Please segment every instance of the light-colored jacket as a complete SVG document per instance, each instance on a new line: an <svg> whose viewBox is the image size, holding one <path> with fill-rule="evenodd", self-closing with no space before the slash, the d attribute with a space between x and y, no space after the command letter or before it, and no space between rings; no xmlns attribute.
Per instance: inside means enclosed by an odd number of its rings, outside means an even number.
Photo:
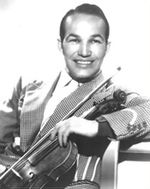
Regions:
<svg viewBox="0 0 150 189"><path fill-rule="evenodd" d="M0 142L3 146L8 143L12 143L15 135L20 135L21 140L26 140L24 137L24 129L27 125L29 129L27 132L28 137L27 146L29 147L33 141L40 128L43 117L45 107L49 99L50 99L59 79L60 73L55 81L50 83L39 82L35 81L29 84L22 89L22 80L20 79L16 87L13 92L12 96L9 101L4 102L0 110ZM121 140L125 138L129 138L132 136L136 138L143 136L150 131L150 103L149 99L142 98L141 96L128 92L125 88L125 91L127 94L126 108L122 110L114 112L109 114L103 115L107 121L108 121L116 136L116 139ZM107 96L113 96L114 91L118 88L113 85L100 92L95 94L93 98L100 100L105 97L107 92Z"/></svg>

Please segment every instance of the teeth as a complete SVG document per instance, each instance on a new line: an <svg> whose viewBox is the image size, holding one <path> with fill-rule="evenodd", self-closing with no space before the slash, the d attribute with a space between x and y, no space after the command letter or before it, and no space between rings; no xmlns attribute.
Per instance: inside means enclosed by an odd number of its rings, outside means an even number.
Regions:
<svg viewBox="0 0 150 189"><path fill-rule="evenodd" d="M90 64L92 62L90 61L77 61L77 63L82 64Z"/></svg>

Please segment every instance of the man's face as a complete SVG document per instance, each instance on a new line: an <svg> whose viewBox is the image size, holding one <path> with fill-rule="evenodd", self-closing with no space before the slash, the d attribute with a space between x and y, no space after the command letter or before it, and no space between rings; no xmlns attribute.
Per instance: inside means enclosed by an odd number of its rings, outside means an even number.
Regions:
<svg viewBox="0 0 150 189"><path fill-rule="evenodd" d="M65 31L66 31L64 39L62 42L62 47L63 53L66 63L67 70L70 76L75 80L79 82L85 82L89 81L95 77L98 73L100 70L107 48L107 44L105 38L105 33L106 27L104 21L100 18L96 16L83 14L76 14L67 18L65 25Z"/></svg>

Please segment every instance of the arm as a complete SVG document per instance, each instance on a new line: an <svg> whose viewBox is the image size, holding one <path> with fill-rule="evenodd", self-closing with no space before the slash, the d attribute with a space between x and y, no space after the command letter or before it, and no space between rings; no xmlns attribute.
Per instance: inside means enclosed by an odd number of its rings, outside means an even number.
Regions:
<svg viewBox="0 0 150 189"><path fill-rule="evenodd" d="M150 112L150 101L147 99L143 98L138 95L134 93L130 93L126 91L128 95L127 96L127 100L125 106L127 107L123 110L120 110L112 113L106 114L97 118L96 120L91 120L93 121L82 119L84 118L78 118L72 117L67 120L58 123L52 132L51 137L52 135L52 140L58 133L58 138L60 142L61 146L64 140L64 144L66 144L67 139L70 134L73 133L90 137L93 137L97 135L97 134L102 137L107 137L119 139L119 140L125 138L132 136L138 137L143 135L148 132L149 132L149 128L148 125L150 122L149 114ZM112 94L114 93L115 89L114 87L112 90Z"/></svg>
<svg viewBox="0 0 150 189"><path fill-rule="evenodd" d="M130 94L127 99L126 108L122 110L108 114L102 116L108 121L116 136L116 139L119 140L131 137L131 136L135 136L133 137L136 138L143 136L149 132L150 132L150 126L149 128L150 122L150 100L142 97L138 95L135 98L135 95L132 99L132 94Z"/></svg>

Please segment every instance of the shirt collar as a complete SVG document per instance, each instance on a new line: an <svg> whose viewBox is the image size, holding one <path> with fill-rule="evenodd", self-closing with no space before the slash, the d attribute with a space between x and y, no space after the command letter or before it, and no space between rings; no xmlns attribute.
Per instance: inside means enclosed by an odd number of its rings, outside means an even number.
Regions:
<svg viewBox="0 0 150 189"><path fill-rule="evenodd" d="M65 87L66 86L70 84L71 83L73 83L77 85L78 87L82 85L82 83L79 83L71 78L71 77L68 73L66 69L64 68L61 72L59 86ZM95 78L100 77L98 78L102 78L100 80L103 80L103 75L101 71L97 74L99 75ZM96 80L98 79L94 79L92 80ZM99 80L97 81L99 82Z"/></svg>
<svg viewBox="0 0 150 189"><path fill-rule="evenodd" d="M61 72L59 86L63 86L62 87L66 86L72 82L77 83L76 81L72 79L65 69L64 68Z"/></svg>

